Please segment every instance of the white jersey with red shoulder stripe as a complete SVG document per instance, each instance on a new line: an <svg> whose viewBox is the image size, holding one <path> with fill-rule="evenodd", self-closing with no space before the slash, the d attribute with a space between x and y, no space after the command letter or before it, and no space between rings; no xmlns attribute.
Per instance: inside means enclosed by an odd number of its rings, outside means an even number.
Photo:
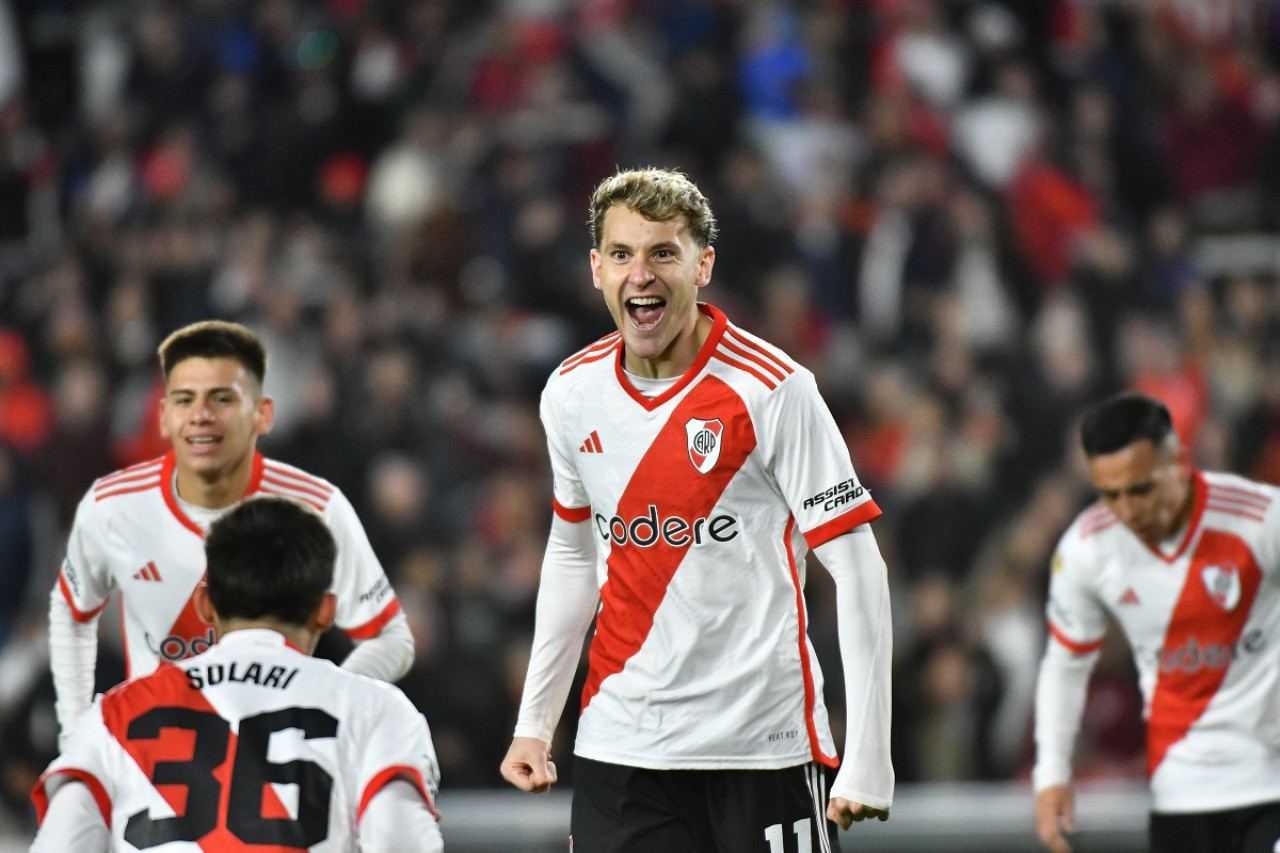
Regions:
<svg viewBox="0 0 1280 853"><path fill-rule="evenodd" d="M565 519L593 526L600 597L575 752L595 760L656 769L779 768L815 760L833 766L838 762L823 699L822 672L806 633L805 552L881 514L854 472L848 450L811 374L773 346L729 323L720 310L700 304L714 326L694 363L675 384L650 400L638 392L622 371L620 334L611 334L563 362L547 383L540 409L550 443L556 512Z"/></svg>
<svg viewBox="0 0 1280 853"><path fill-rule="evenodd" d="M104 607L113 589L120 591L129 677L150 673L162 660L179 661L213 645L212 629L198 618L190 596L205 574L204 530L184 512L174 492L174 455L171 450L166 456L104 476L93 484L78 507L58 581L76 619L87 622ZM333 589L337 597L337 626L355 640L375 636L399 610L399 603L349 501L334 484L289 465L255 454L253 472L246 496L258 494L290 497L311 505L325 519L339 547Z"/></svg>
<svg viewBox="0 0 1280 853"><path fill-rule="evenodd" d="M1164 812L1210 811L1280 800L1280 499L1280 489L1225 473L1197 472L1193 477L1194 505L1188 528L1167 552L1150 549L1099 502L1083 512L1062 537L1053 567L1047 611L1051 638L1080 655L1101 647L1109 613L1124 631L1134 654L1147 721L1147 749L1153 810Z"/></svg>
<svg viewBox="0 0 1280 853"><path fill-rule="evenodd" d="M89 786L109 828L115 853L161 849L175 853L247 853L252 850L308 850L314 853L354 853L357 822L372 797L393 778L409 778L433 810L439 782L438 764L426 721L395 686L343 671L329 662L302 654L273 630L249 629L231 632L209 651L114 688L95 701L92 711L81 718L65 750L42 775L32 794L41 821L56 787L71 778Z"/></svg>

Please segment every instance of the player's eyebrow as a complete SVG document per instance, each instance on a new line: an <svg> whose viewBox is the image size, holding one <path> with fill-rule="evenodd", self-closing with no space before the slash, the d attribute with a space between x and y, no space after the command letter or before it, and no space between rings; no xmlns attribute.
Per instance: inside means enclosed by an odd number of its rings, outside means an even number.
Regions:
<svg viewBox="0 0 1280 853"><path fill-rule="evenodd" d="M166 395L172 397L182 395L194 395L203 390L208 394L227 393L238 393L234 387L230 386L217 386L205 389L195 387L184 386L172 389Z"/></svg>
<svg viewBox="0 0 1280 853"><path fill-rule="evenodd" d="M1145 482L1134 484L1121 489L1097 489L1100 496L1110 499L1118 497L1123 494L1136 495L1141 495L1150 492L1155 486L1154 481L1145 481Z"/></svg>
<svg viewBox="0 0 1280 853"><path fill-rule="evenodd" d="M602 247L602 251L606 252L621 251L636 252L638 248L620 241L614 240L606 244ZM678 251L680 247L676 241L664 240L642 248L650 252L658 250Z"/></svg>

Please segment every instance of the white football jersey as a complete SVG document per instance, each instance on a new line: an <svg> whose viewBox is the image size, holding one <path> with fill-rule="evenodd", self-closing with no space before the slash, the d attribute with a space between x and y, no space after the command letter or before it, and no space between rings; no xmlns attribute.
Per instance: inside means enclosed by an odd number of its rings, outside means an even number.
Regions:
<svg viewBox="0 0 1280 853"><path fill-rule="evenodd" d="M652 400L639 393L622 373L620 334L610 334L561 363L544 389L541 412L550 445L556 512L563 518L593 526L600 598L575 752L593 760L659 769L778 768L815 760L835 767L837 759L824 703L822 672L806 633L807 615L803 595L806 551L879 516L880 511L856 477L845 443L809 372L774 347L734 326L716 308L699 306L715 323L695 362L677 382Z"/></svg>
<svg viewBox="0 0 1280 853"><path fill-rule="evenodd" d="M249 629L230 632L209 651L123 684L97 698L90 713L82 717L64 751L42 775L32 795L41 821L56 786L71 778L89 786L109 828L115 853L161 849L175 853L240 853L252 850L307 850L316 853L354 853L357 823L370 799L393 778L409 778L433 811L439 782L438 765L426 720L396 687L344 671L329 662L304 655L273 630Z"/></svg>
<svg viewBox="0 0 1280 853"><path fill-rule="evenodd" d="M93 484L78 507L58 582L75 618L84 622L96 616L116 588L121 594L128 676L133 677L151 672L161 660L176 661L208 649L214 643L212 628L199 619L190 596L205 574L204 530L183 511L173 490L175 457L172 451L166 456L104 476ZM337 626L355 640L375 636L401 607L349 501L333 484L291 466L255 454L252 478L246 495L265 494L289 497L307 503L322 515L339 546L333 588L337 598Z"/></svg>
<svg viewBox="0 0 1280 853"><path fill-rule="evenodd" d="M1101 647L1109 613L1124 631L1136 660L1147 725L1147 749L1153 809L1162 812L1210 811L1280 800L1280 506L1279 489L1224 473L1198 472L1194 478L1194 508L1186 531L1170 551L1158 552L1145 545L1099 502L1083 512L1062 537L1052 569L1047 613L1051 638L1080 655Z"/></svg>

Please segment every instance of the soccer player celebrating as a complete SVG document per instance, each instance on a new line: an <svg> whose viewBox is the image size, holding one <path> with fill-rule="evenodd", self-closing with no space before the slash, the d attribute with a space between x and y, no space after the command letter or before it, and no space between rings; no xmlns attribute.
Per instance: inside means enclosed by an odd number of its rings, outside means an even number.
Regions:
<svg viewBox="0 0 1280 853"><path fill-rule="evenodd" d="M1063 535L1053 561L1047 607L1049 639L1041 666L1036 697L1036 764L1033 775L1039 836L1052 853L1068 853L1074 824L1070 758L1086 698L1088 681L1110 618L1119 624L1132 648L1146 711L1148 768L1151 794L1149 833L1151 853L1272 853L1280 848L1280 501L1278 489L1225 473L1193 470L1173 428L1167 407L1154 399L1128 391L1097 404L1081 420L1081 437L1091 479L1101 500L1081 513Z"/></svg>
<svg viewBox="0 0 1280 853"><path fill-rule="evenodd" d="M618 329L561 363L544 389L541 408L554 476L554 517L542 570L532 652L514 739L500 770L507 780L525 791L544 791L557 779L549 745L573 678L585 631L596 617L575 751L572 836L575 853L670 850L825 851L837 847L836 833L822 815L843 826L870 817L887 818L895 783L889 753L891 635L886 568L868 524L881 513L855 475L846 447L809 371L696 298L714 269L714 219L706 198L683 173L649 169L619 173L599 184L591 199L591 270ZM823 700L823 676L806 633L805 554L812 547L836 580L839 634L848 702L845 758L826 798L826 769L839 764Z"/></svg>
<svg viewBox="0 0 1280 853"><path fill-rule="evenodd" d="M305 850L328 853L357 849L382 853L438 853L443 847L432 799L438 791L438 767L428 725L396 687L343 671L327 661L309 657L321 633L333 623L337 605L332 588L337 547L329 528L315 511L291 498L257 497L246 501L214 523L206 538L207 582L197 585L192 596L197 614L212 625L218 642L211 649L111 689L80 717L63 751L42 776L32 794L42 823L32 853L164 850Z"/></svg>
<svg viewBox="0 0 1280 853"><path fill-rule="evenodd" d="M104 476L95 482L79 504L49 608L50 654L62 740L91 703L97 646L97 616L115 588L122 600L128 676L149 674L162 661L177 661L208 648L213 642L211 628L198 618L192 595L205 571L202 537L213 521L250 494L276 494L302 500L321 514L339 545L333 588L337 598L336 625L358 644L342 665L348 670L392 682L406 673L413 660L413 639L406 619L348 499L333 484L283 463L267 459L255 450L257 438L271 430L274 402L262 392L267 354L258 336L242 325L208 320L178 330L162 343L157 352L167 387L161 409L161 431L173 448L163 457Z"/></svg>

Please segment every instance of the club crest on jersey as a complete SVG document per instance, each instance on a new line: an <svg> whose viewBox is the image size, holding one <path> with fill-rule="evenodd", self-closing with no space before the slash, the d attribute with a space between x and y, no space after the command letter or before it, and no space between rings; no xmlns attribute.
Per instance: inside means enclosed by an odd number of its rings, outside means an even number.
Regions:
<svg viewBox="0 0 1280 853"><path fill-rule="evenodd" d="M705 474L712 470L718 461L721 449L721 437L725 426L719 419L703 420L694 418L685 423L688 443L688 451L691 462L700 473Z"/></svg>
<svg viewBox="0 0 1280 853"><path fill-rule="evenodd" d="M1241 582L1237 566L1229 565L1212 565L1204 567L1201 571L1201 577L1210 598L1224 610L1232 611L1241 599Z"/></svg>

